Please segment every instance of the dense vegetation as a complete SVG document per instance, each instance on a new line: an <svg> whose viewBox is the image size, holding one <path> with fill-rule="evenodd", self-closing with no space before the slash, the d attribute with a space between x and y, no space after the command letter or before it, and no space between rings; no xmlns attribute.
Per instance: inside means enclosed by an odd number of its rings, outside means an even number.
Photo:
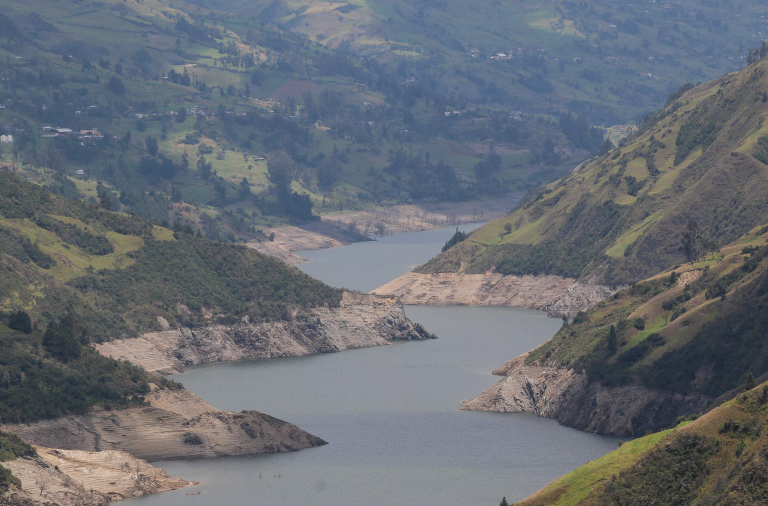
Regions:
<svg viewBox="0 0 768 506"><path fill-rule="evenodd" d="M0 423L22 423L61 416L67 414L82 414L95 405L108 409L112 409L142 404L144 395L149 392L149 381L174 388L179 386L160 377L153 377L137 366L102 356L91 348L83 345L85 341L79 323L69 315L64 315L61 322L49 324L45 331L40 330L27 334L11 330L0 322Z"/></svg>
<svg viewBox="0 0 768 506"><path fill-rule="evenodd" d="M768 221L768 184L765 179L763 114L768 110L766 76L768 61L758 60L740 72L697 87L685 86L671 96L665 108L647 116L640 131L597 158L576 168L570 175L543 188L512 213L474 231L468 239L417 269L421 272L454 272L463 267L467 273L480 273L492 269L507 274L556 274L619 286L639 281L689 256L680 246L680 234L691 221L697 222L695 253L716 252L719 245L730 243L754 227Z"/></svg>
<svg viewBox="0 0 768 506"><path fill-rule="evenodd" d="M34 184L25 182L5 171L0 172L0 231L5 239L0 248L0 263L7 273L0 278L1 306L9 310L28 309L41 330L57 321L59 315L71 309L77 316L84 334L76 338L97 342L115 337L126 336L157 328L157 316L163 316L172 324L196 325L205 322L238 320L247 316L253 321L282 318L294 311L309 307L339 305L342 291L321 283L276 259L264 256L245 246L214 242L181 228L177 232L153 226L141 218L108 212L96 205L68 200ZM61 342L58 353L61 358L73 357L67 342Z"/></svg>

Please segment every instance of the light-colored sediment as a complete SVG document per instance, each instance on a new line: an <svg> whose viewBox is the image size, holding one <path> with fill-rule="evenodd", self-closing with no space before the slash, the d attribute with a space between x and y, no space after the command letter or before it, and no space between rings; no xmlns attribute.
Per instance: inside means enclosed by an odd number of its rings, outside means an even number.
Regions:
<svg viewBox="0 0 768 506"><path fill-rule="evenodd" d="M253 246L263 253L280 258L295 265L302 262L292 257L286 260L284 250L292 252L299 251L324 249L341 246L378 237L403 233L418 232L467 223L492 220L507 214L520 198L519 194L512 194L502 198L458 203L444 203L417 205L403 205L373 208L360 211L350 211L325 215L320 220L300 226L289 226L264 229L265 234L275 233L275 237L271 244L263 243L259 247Z"/></svg>
<svg viewBox="0 0 768 506"><path fill-rule="evenodd" d="M353 231L369 237L424 231L472 222L490 221L505 215L514 207L522 195L511 194L502 198L453 203L418 204L381 207L359 211L338 213L323 216L323 221L336 225L340 228Z"/></svg>
<svg viewBox="0 0 768 506"><path fill-rule="evenodd" d="M355 348L386 345L392 340L411 340L435 338L421 326L410 321L395 298L345 292L339 308L316 308L303 313L295 313L289 320L250 324L246 321L232 325L215 325L199 328L184 328L148 333L136 338L112 341L94 346L101 354L122 360L127 360L152 372L167 374L183 370L184 366L208 362L285 357L334 352Z"/></svg>
<svg viewBox="0 0 768 506"><path fill-rule="evenodd" d="M113 501L178 489L195 483L170 477L161 469L153 466L124 452L110 450L98 452L55 449L36 446L37 456L20 458L3 463L22 483L22 490L8 493L8 502L43 504L55 503L61 506L78 506L103 505Z"/></svg>
<svg viewBox="0 0 768 506"><path fill-rule="evenodd" d="M403 304L426 305L481 305L522 307L546 311L552 316L572 316L581 311L585 311L612 294L616 290L600 285L578 283L575 279L551 275L528 275L520 276L491 273L487 274L442 273L436 274L425 274L410 272L376 289L372 293L383 295L395 295Z"/></svg>
<svg viewBox="0 0 768 506"><path fill-rule="evenodd" d="M283 245L273 241L268 241L260 242L255 240L251 240L246 245L251 248L254 249L263 254L277 258L291 265L297 265L306 262L306 259L294 253Z"/></svg>
<svg viewBox="0 0 768 506"><path fill-rule="evenodd" d="M492 373L505 377L478 396L463 403L460 409L499 412L531 412L543 417L553 418L562 424L582 430L602 434L624 436L637 436L664 429L674 425L678 416L704 410L711 399L703 396L686 396L655 391L638 385L629 385L610 388L604 387L598 382L590 382L585 374L570 369L538 364L526 364L527 353L516 358Z"/></svg>
<svg viewBox="0 0 768 506"><path fill-rule="evenodd" d="M26 424L12 424L0 426L0 430L15 433L31 444L70 450L95 451L118 450L149 461L224 456L291 451L326 444L322 440L289 423L255 411L236 413L218 410L188 391L153 388L146 398L147 406L110 411L102 410L83 415L73 415Z"/></svg>

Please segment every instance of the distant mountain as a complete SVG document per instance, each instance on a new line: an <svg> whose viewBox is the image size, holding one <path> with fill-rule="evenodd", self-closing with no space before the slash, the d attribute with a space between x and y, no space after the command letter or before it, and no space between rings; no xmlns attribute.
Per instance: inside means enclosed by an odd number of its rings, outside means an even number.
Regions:
<svg viewBox="0 0 768 506"><path fill-rule="evenodd" d="M685 86L672 96L664 108L646 118L640 131L606 153L575 168L571 174L547 186L512 213L473 232L468 239L415 270L422 273L451 272L481 273L490 270L503 274L556 274L618 286L643 279L673 264L685 262L686 256L680 249L682 236L692 219L698 224L695 253L713 252L768 220L768 130L762 118L768 111L768 87L765 80L768 62L760 61L743 70L693 88Z"/></svg>

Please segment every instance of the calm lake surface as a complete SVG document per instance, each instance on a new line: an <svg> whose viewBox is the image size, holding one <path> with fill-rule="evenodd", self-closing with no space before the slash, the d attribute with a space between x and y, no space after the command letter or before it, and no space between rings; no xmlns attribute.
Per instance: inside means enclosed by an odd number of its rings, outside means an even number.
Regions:
<svg viewBox="0 0 768 506"><path fill-rule="evenodd" d="M616 448L618 439L583 433L530 414L506 414L458 411L461 401L478 394L498 380L490 371L550 338L562 323L536 311L515 308L408 306L405 313L441 338L433 341L404 343L317 356L201 365L176 376L187 388L218 408L235 411L255 409L286 420L330 442L325 446L292 453L159 463L171 475L201 482L199 486L128 501L137 505L218 505L229 504L350 506L354 505L495 506L505 495L510 502L521 500L559 476ZM299 254L310 261L299 268L330 284L365 291L372 290L434 256L455 229L446 229L387 237L379 241Z"/></svg>

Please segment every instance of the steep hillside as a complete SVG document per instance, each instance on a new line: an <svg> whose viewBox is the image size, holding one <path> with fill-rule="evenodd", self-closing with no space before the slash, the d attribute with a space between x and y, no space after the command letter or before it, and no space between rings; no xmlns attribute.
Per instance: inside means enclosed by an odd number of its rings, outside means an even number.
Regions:
<svg viewBox="0 0 768 506"><path fill-rule="evenodd" d="M416 270L421 273L461 272L482 273L490 270L502 274L554 274L616 286L643 279L686 258L679 250L682 233L690 220L697 220L704 244L695 257L731 242L758 225L768 221L768 130L763 121L768 109L767 61L760 61L739 72L673 95L665 108L647 118L641 132L604 155L579 166L568 176L548 186L516 211L473 232L469 238Z"/></svg>
<svg viewBox="0 0 768 506"><path fill-rule="evenodd" d="M548 342L508 363L493 373L506 377L479 396L464 403L462 409L501 411L532 411L586 431L622 435L640 435L670 427L678 417L699 412L727 397L752 374L759 379L768 377L768 244L768 226L755 229L738 241L695 263L676 267L622 290L585 313L580 313Z"/></svg>
<svg viewBox="0 0 768 506"><path fill-rule="evenodd" d="M653 504L674 504L678 505L707 504L761 505L768 501L766 462L768 458L768 436L763 429L768 421L768 385L763 384L739 395L736 399L725 404L691 422L681 422L677 428L654 434L623 444L615 451L585 465L558 479L529 498L516 504L520 506L557 506L621 504L629 506Z"/></svg>

